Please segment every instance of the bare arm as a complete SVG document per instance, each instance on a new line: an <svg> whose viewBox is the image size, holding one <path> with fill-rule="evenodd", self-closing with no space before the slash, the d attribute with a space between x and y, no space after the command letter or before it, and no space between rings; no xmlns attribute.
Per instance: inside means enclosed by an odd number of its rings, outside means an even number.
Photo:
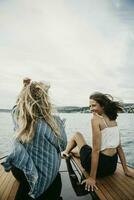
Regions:
<svg viewBox="0 0 134 200"><path fill-rule="evenodd" d="M125 173L126 173L128 169L127 168L126 159L122 148L121 144L117 147L117 151L122 165L124 172Z"/></svg>
<svg viewBox="0 0 134 200"><path fill-rule="evenodd" d="M129 176L134 178L134 173L128 170L128 169L125 156L124 152L122 148L121 143L117 148L117 152L119 156L121 162L125 175Z"/></svg>
<svg viewBox="0 0 134 200"><path fill-rule="evenodd" d="M92 131L92 155L91 164L91 168L90 177L92 177L95 181L97 172L98 164L99 156L101 141L101 135L98 121L96 117L93 117L92 121L91 119Z"/></svg>
<svg viewBox="0 0 134 200"><path fill-rule="evenodd" d="M91 188L92 191L95 189L93 188L98 189L96 185L96 177L98 165L99 156L101 140L101 135L99 126L98 119L94 116L92 120L91 119L92 131L92 154L91 165L91 169L90 174L88 178L81 183L85 183L85 190L86 188L89 192Z"/></svg>

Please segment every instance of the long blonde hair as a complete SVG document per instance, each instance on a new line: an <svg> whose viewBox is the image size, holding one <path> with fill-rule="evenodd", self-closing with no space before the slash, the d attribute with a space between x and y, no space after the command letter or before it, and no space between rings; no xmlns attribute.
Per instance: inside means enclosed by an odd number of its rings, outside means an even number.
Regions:
<svg viewBox="0 0 134 200"><path fill-rule="evenodd" d="M18 97L16 104L15 114L16 116L18 127L16 131L16 138L23 142L27 142L26 143L30 142L33 138L35 134L35 129L37 121L40 118L44 119L50 126L53 129L54 133L57 137L60 136L60 129L55 120L53 115L52 114L52 105L50 102L49 96L48 95L48 91L50 86L42 82L31 82L30 78L29 81L23 81L24 85L24 86Z"/></svg>

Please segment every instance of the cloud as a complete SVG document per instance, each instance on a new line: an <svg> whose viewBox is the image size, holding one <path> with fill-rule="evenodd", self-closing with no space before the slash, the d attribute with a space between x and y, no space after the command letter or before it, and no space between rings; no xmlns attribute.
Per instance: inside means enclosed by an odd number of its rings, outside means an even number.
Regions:
<svg viewBox="0 0 134 200"><path fill-rule="evenodd" d="M50 93L54 102L59 105L87 105L88 97L91 92L100 90L124 98L123 91L130 91L129 95L125 97L125 101L134 101L134 97L131 91L132 86L134 82L131 77L132 84L125 84L131 76L133 63L134 31L133 26L129 23L124 23L124 18L120 15L121 7L121 2L118 1L119 6L105 0L101 1L69 1L47 1L23 0L18 1L16 0L8 1L0 1L0 11L1 15L0 20L0 68L1 72L0 79L0 88L2 96L0 103L0 107L9 107L13 104L6 100L10 96L11 102L15 102L15 98L22 85L21 81L23 77L28 76L35 80L45 80L51 83L51 89ZM119 9L115 10L114 5Z"/></svg>

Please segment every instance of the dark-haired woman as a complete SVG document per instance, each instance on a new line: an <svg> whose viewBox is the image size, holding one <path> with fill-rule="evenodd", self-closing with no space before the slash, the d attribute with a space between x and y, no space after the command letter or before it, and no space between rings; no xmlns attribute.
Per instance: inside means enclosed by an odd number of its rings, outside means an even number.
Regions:
<svg viewBox="0 0 134 200"><path fill-rule="evenodd" d="M110 95L106 95L102 93L97 92L90 96L90 106L92 113L93 111L93 116L91 120L92 132L92 148L87 144L83 136L80 132L76 132L68 144L65 151L63 153L64 156L68 156L68 155L74 147L78 146L81 164L86 171L89 172L89 177L82 182L85 183L85 189L89 191L92 190L97 189L96 182L96 177L103 177L111 175L115 172L117 165L118 156L119 156L125 175L129 176L134 178L134 174L128 170L124 153L121 144L120 135L116 120L118 115L117 116L117 112L123 110L119 102L114 101Z"/></svg>

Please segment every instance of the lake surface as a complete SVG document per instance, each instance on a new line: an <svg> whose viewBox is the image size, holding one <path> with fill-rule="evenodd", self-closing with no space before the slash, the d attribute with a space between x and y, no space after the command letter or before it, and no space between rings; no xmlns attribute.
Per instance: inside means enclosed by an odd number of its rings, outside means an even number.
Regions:
<svg viewBox="0 0 134 200"><path fill-rule="evenodd" d="M119 114L118 120L117 120L121 136L122 145L125 153L128 165L133 166L134 168L134 114L122 113L123 114ZM92 136L91 135L91 123L90 125L91 114L87 113L63 113L59 115L62 118L66 118L66 131L68 139L69 140L73 134L77 131L78 131L82 132L86 139L89 144L91 145ZM10 113L0 113L0 157L8 153L10 150L14 134L13 127L12 119Z"/></svg>

